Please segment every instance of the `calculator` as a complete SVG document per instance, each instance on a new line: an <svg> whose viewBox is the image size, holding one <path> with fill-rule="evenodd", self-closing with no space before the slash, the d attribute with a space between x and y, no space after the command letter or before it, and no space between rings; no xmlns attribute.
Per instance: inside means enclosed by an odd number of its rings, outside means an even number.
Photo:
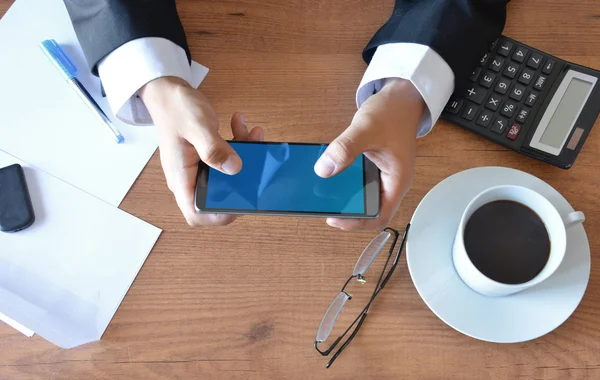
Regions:
<svg viewBox="0 0 600 380"><path fill-rule="evenodd" d="M562 60L504 36L500 36L482 58L470 77L466 91L453 94L440 117L515 151L565 169L572 166L600 112L600 71L578 65Z"/></svg>

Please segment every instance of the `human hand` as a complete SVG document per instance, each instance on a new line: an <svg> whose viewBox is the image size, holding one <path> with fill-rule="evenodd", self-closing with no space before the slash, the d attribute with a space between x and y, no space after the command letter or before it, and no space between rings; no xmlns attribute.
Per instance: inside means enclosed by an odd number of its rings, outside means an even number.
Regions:
<svg viewBox="0 0 600 380"><path fill-rule="evenodd" d="M209 100L198 90L191 87L183 80L173 77L163 77L148 83L140 91L140 95L149 111L157 130L159 142L161 162L169 188L173 193L180 209L189 225L194 226L216 226L230 224L236 217L232 215L198 213L195 208L194 199L199 160L213 168L228 174L236 174L241 170L242 162L240 158L230 145L218 133L218 118ZM231 124L234 140L263 141L264 133L261 128L254 128L249 133L242 114L236 113L232 116Z"/></svg>
<svg viewBox="0 0 600 380"><path fill-rule="evenodd" d="M416 135L419 122L426 106L420 94L410 82L402 79L388 79L381 91L367 99L355 115L349 127L329 145L315 166L315 173L324 178L334 176L348 167L362 152L381 170L381 205L380 216L376 219L356 219L328 218L327 222L330 226L348 230L371 229L380 229L386 227L399 207L402 199L412 184L414 161L416 153Z"/></svg>

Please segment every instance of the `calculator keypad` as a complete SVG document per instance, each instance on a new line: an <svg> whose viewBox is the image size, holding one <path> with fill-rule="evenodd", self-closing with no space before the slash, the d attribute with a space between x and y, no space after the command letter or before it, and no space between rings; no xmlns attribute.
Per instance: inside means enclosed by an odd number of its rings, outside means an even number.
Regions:
<svg viewBox="0 0 600 380"><path fill-rule="evenodd" d="M555 81L558 73L564 65L558 60L508 38L502 37L493 43L489 50L482 58L470 77L470 82L462 96L454 96L446 106L446 115L456 115L449 119L464 127L467 127L480 134L514 148L519 139L535 118L540 104L552 85L549 81Z"/></svg>

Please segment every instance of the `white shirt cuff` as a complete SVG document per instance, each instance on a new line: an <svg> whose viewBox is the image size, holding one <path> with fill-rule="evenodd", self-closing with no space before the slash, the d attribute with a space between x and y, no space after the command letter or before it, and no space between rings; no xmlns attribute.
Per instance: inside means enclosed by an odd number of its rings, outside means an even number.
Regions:
<svg viewBox="0 0 600 380"><path fill-rule="evenodd" d="M421 137L429 133L437 121L454 90L454 74L450 67L441 56L428 46L410 43L390 43L378 47L362 79L356 95L357 108L372 95L380 91L384 84L386 78L401 78L410 81L420 93L426 103L427 107L421 118L417 136Z"/></svg>
<svg viewBox="0 0 600 380"><path fill-rule="evenodd" d="M167 39L155 37L148 37L129 41L112 52L101 61L98 66L99 74L109 104L113 112L119 120L132 125L152 125L152 120L149 113L141 99L137 96L139 89L149 82L160 77L171 76L181 78L193 86L192 70L184 49Z"/></svg>

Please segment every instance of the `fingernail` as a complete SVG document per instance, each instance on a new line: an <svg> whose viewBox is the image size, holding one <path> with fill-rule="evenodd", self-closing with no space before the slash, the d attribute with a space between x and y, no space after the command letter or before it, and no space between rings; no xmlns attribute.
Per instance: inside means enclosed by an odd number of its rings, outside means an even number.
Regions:
<svg viewBox="0 0 600 380"><path fill-rule="evenodd" d="M327 224L331 227L340 229L342 227L339 224L334 221L330 220L327 220Z"/></svg>
<svg viewBox="0 0 600 380"><path fill-rule="evenodd" d="M247 129L247 127L244 115L241 112L240 115L240 120L242 125Z"/></svg>
<svg viewBox="0 0 600 380"><path fill-rule="evenodd" d="M315 165L314 169L317 175L324 178L328 177L334 172L335 168L335 164L328 156L324 154L319 159Z"/></svg>
<svg viewBox="0 0 600 380"><path fill-rule="evenodd" d="M241 165L241 161L238 157L234 155L230 155L227 159L222 165L222 170L226 173L230 175L236 174L240 169Z"/></svg>
<svg viewBox="0 0 600 380"><path fill-rule="evenodd" d="M260 141L264 141L264 130L260 130L259 137Z"/></svg>

